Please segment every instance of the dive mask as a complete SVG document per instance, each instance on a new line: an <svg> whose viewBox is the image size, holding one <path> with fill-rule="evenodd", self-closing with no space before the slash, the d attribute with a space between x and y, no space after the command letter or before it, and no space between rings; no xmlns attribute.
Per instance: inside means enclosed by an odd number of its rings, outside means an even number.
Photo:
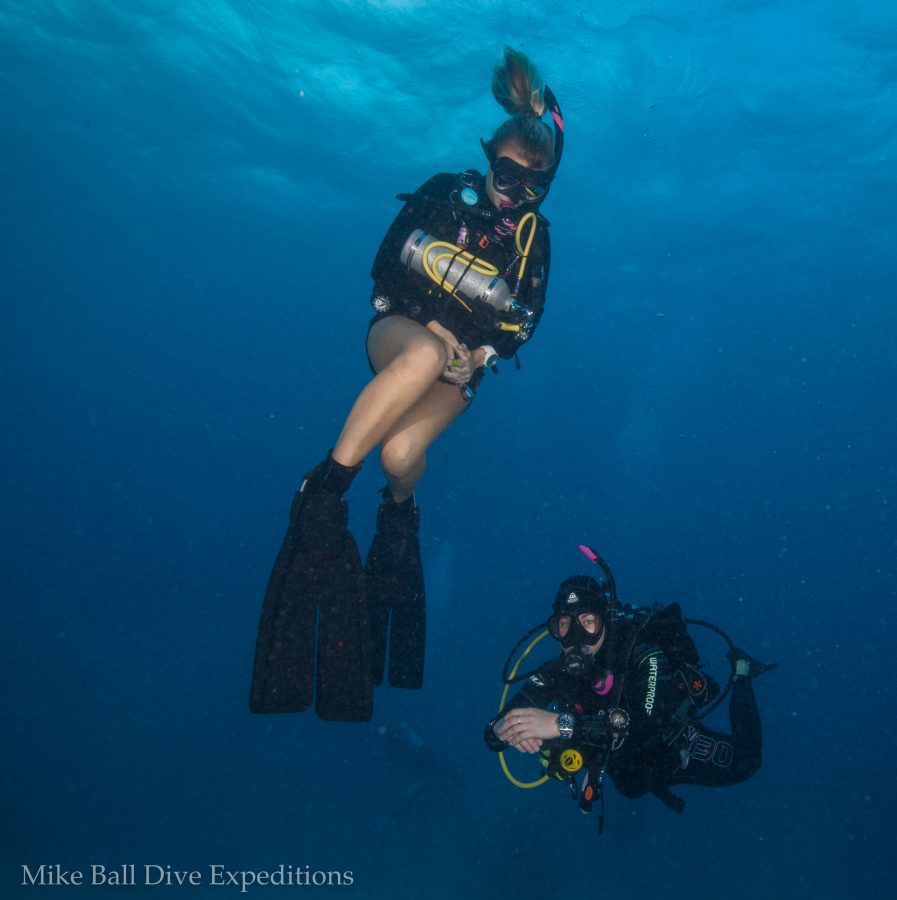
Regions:
<svg viewBox="0 0 897 900"><path fill-rule="evenodd" d="M586 610L575 614L565 613L552 615L548 621L547 626L550 633L564 648L580 646L593 646L601 640L605 632L605 627L600 615L596 611Z"/></svg>
<svg viewBox="0 0 897 900"><path fill-rule="evenodd" d="M538 170L530 169L505 156L496 156L492 143L480 140L492 170L493 184L496 191L506 197L515 204L532 203L541 201L547 193L554 176L553 170Z"/></svg>

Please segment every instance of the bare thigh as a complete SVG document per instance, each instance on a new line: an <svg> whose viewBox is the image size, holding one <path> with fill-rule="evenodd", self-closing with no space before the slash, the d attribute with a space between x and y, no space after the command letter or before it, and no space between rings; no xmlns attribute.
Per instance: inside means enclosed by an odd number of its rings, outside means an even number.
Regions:
<svg viewBox="0 0 897 900"><path fill-rule="evenodd" d="M385 318L373 324L369 332L367 342L367 352L373 368L378 374L398 357L404 354L409 357L409 363L413 364L416 357L420 352L429 356L428 351L438 351L445 354L445 362L450 358L451 350L445 342L419 323L404 316L395 315Z"/></svg>
<svg viewBox="0 0 897 900"><path fill-rule="evenodd" d="M397 422L423 399L444 370L450 357L446 342L421 325L404 317L396 316L375 322L368 335L368 354L377 374L365 387L355 401L332 452L333 459L346 466L355 466L393 430Z"/></svg>
<svg viewBox="0 0 897 900"><path fill-rule="evenodd" d="M405 413L385 437L382 442L384 447L388 444L407 444L407 452L424 453L429 446L467 407L468 403L463 399L458 385L441 382L436 382L418 403Z"/></svg>
<svg viewBox="0 0 897 900"><path fill-rule="evenodd" d="M388 477L410 485L422 474L428 448L469 405L462 397L459 385L435 380L419 400L399 418L383 437L381 443L381 463ZM368 343L368 351L372 364L378 372L419 341L437 340L450 353L450 347L425 327L403 317L391 317L376 324L371 330Z"/></svg>

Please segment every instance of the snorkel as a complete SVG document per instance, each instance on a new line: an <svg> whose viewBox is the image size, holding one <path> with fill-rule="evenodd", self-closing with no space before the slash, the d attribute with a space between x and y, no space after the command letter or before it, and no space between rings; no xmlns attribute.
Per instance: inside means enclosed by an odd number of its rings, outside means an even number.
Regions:
<svg viewBox="0 0 897 900"><path fill-rule="evenodd" d="M552 180L557 172L563 153L564 143L564 119L558 101L548 85L544 86L544 98L549 111L552 117L554 128L555 143L554 152L554 159L552 165L547 170Z"/></svg>
<svg viewBox="0 0 897 900"><path fill-rule="evenodd" d="M592 548L582 543L578 548L592 563L599 566L605 575L607 588L605 594L609 602L606 614L606 621L608 625L613 621L617 611L618 599L614 576L607 562ZM606 665L603 677L592 687L596 694L604 696L610 693L614 685L613 665L614 661L614 646L612 642L607 653Z"/></svg>

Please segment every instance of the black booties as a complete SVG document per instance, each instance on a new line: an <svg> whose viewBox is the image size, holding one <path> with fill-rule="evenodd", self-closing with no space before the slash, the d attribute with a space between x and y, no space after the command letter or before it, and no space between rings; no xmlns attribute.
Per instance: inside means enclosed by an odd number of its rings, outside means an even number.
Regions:
<svg viewBox="0 0 897 900"><path fill-rule="evenodd" d="M250 702L253 713L295 712L307 709L314 699L316 712L322 719L340 721L370 721L373 708L369 653L369 628L362 567L357 546L348 528L348 507L343 497L360 467L344 467L329 457L308 473L293 501L287 532L271 573L259 625Z"/></svg>
<svg viewBox="0 0 897 900"><path fill-rule="evenodd" d="M419 690L423 684L426 621L424 580L418 536L419 512L413 496L400 503L393 502L388 487L383 490L384 502L378 507L377 528L365 565L369 620L371 628L371 668L373 683L378 686L383 680L388 647L390 686Z"/></svg>

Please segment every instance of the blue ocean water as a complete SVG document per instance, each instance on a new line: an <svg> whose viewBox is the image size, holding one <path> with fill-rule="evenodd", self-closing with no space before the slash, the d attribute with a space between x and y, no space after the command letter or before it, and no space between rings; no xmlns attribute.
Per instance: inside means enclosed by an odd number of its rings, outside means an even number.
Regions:
<svg viewBox="0 0 897 900"><path fill-rule="evenodd" d="M602 0L596 3L220 0L6 0L0 13L0 189L3 633L2 896L18 896L23 866L156 865L203 872L204 887L121 889L127 894L238 895L239 888L209 886L208 867L352 871L358 898L611 896L825 898L889 896L894 877L895 737L890 667L897 566L897 343L897 18L886 0ZM423 692L378 691L371 725L324 724L311 714L252 718L246 702L260 601L298 479L329 448L368 372L364 351L372 257L398 201L433 173L484 165L478 143L503 117L489 92L491 69L506 42L530 54L561 101L568 124L564 162L543 210L552 222L553 262L547 311L533 343L485 383L469 413L435 446L418 492L430 608L428 678ZM519 636L542 619L559 580L588 566L575 547L586 540L610 560L626 602L680 601L689 615L715 621L754 654L783 664L756 684L765 724L765 767L748 783L727 790L680 789L689 805L681 818L651 798L628 802L609 789L604 836L557 784L526 792L510 786L482 742L482 726L497 708L502 661ZM349 495L353 530L364 553L372 534L380 475L373 455ZM535 774L532 760L513 759L520 777ZM254 896L279 896L291 888L255 887Z"/></svg>

